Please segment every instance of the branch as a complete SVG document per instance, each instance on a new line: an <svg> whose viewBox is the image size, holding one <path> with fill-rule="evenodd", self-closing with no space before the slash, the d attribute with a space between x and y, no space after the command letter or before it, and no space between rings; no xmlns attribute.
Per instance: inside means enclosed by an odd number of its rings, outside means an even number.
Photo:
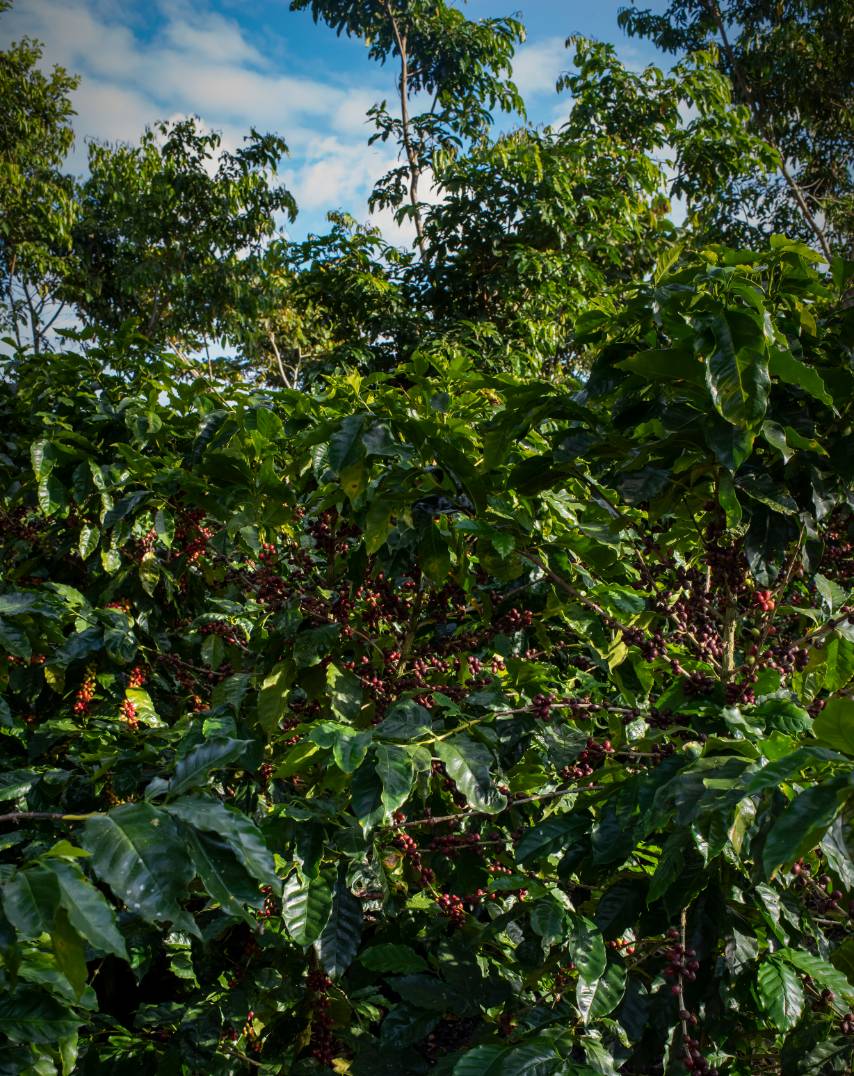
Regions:
<svg viewBox="0 0 854 1076"><path fill-rule="evenodd" d="M777 152L780 158L780 170L805 220L815 236L828 261L832 259L832 253L824 231L815 219L807 204L802 190L786 165L785 156L760 112L760 107L741 66L736 58L726 30L717 0L705 0L708 9L716 22L726 56L735 81L739 84L743 95L748 104L762 136Z"/></svg>
<svg viewBox="0 0 854 1076"><path fill-rule="evenodd" d="M418 182L421 171L412 141L408 108L408 90L409 74L406 36L401 33L389 0L384 0L385 10L390 20L392 31L401 57L401 71L399 85L403 142L410 169L410 179L409 192L419 248L423 262L427 260L426 246L418 198Z"/></svg>
<svg viewBox="0 0 854 1076"><path fill-rule="evenodd" d="M85 821L100 814L100 812L93 812L86 814L67 814L52 812L11 812L0 816L0 823L6 823L17 824L28 821L52 821L75 822Z"/></svg>

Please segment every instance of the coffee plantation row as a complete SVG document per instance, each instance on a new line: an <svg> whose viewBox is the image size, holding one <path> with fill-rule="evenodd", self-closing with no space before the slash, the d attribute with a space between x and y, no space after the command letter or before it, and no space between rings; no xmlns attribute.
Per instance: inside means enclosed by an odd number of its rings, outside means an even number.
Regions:
<svg viewBox="0 0 854 1076"><path fill-rule="evenodd" d="M845 262L826 270L804 244L775 237L761 252L674 246L614 310L590 311L574 326L590 375L557 381L483 370L469 351L418 346L391 373L338 372L312 392L228 382L169 349L154 357L131 335L85 334L70 347L8 357L0 382L0 724L1 740L0 1072L483 1074L838 1073L850 1071L854 1041L854 601L854 376Z"/></svg>

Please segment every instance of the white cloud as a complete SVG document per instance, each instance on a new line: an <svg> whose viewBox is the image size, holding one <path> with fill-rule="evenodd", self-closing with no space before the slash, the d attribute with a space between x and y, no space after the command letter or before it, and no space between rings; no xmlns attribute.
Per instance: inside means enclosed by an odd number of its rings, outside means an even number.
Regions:
<svg viewBox="0 0 854 1076"><path fill-rule="evenodd" d="M513 78L524 98L545 94L554 94L556 79L571 66L572 55L565 47L565 39L561 37L550 37L540 41L523 44L517 52L513 62Z"/></svg>

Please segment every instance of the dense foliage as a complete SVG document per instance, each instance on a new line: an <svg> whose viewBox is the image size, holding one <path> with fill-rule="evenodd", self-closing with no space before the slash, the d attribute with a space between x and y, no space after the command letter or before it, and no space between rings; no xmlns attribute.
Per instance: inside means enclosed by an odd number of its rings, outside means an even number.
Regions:
<svg viewBox="0 0 854 1076"><path fill-rule="evenodd" d="M38 75L34 42L2 52L0 164L17 185L4 189L5 345L0 377L0 1073L313 1073L541 1076L849 1073L854 1057L854 392L852 264L778 234L749 251L714 243L716 188L777 159L736 105L710 51L684 59L674 75L626 70L609 47L577 40L567 124L490 139L488 110L516 101L508 66L521 29L512 19L473 24L442 3L295 2L340 31L370 36L376 59L399 63L400 121L378 106L379 135L400 140L401 171L381 181L376 196L418 222L413 250L399 250L338 212L328 234L293 243L275 233L275 213L295 208L269 174L282 140L254 133L244 151L228 155L192 121L165 128L136 147L94 147L88 181L68 185L58 164L68 141L68 74ZM681 228L669 221L659 150L669 142L690 214ZM32 299L74 310L76 328L53 340ZM436 110L409 118L409 96L434 92ZM428 169L443 191L437 205L419 200ZM474 86L480 109L459 109L462 84ZM407 62L442 45L434 69Z"/></svg>
<svg viewBox="0 0 854 1076"><path fill-rule="evenodd" d="M553 386L419 355L392 375L339 377L323 394L223 392L177 376L165 359L128 378L110 372L99 349L20 362L3 394L3 705L7 864L3 869L6 1067L19 1072L54 1057L67 1071L98 1072L148 1064L166 1071L234 1071L246 1056L272 1071L309 1071L318 1064L349 1071L559 1072L678 1071L683 1057L694 1071L844 1071L851 1059L850 820L854 766L852 440L852 369L840 343L851 319L800 247L779 240L765 255L676 257L614 317L589 318L585 341L596 357L587 385Z"/></svg>

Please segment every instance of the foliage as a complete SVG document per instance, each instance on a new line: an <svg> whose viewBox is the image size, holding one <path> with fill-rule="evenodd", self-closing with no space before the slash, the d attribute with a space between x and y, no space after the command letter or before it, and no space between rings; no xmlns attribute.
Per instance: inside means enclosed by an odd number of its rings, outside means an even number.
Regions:
<svg viewBox="0 0 854 1076"><path fill-rule="evenodd" d="M664 12L623 8L619 22L630 33L649 37L667 51L693 53L716 41L720 46L720 69L731 79L737 100L750 110L753 128L779 152L779 169L772 175L743 176L737 183L723 185L709 205L716 233L732 242L753 245L775 231L821 244L824 250L852 256L852 235L854 140L850 57L854 43L854 13L850 4L827 0L672 0Z"/></svg>
<svg viewBox="0 0 854 1076"><path fill-rule="evenodd" d="M21 342L21 325L28 326L33 346L38 350L44 333L58 313L53 302L58 282L67 271L71 252L71 233L76 213L74 182L61 169L74 137L70 121L73 114L69 95L79 82L59 66L46 75L38 68L43 51L37 42L25 39L0 52L0 291L3 297L0 327ZM0 13L9 5L0 4Z"/></svg>
<svg viewBox="0 0 854 1076"><path fill-rule="evenodd" d="M146 131L139 146L90 144L88 179L82 184L75 242L80 271L66 283L66 292L89 322L116 330L134 318L150 341L162 345L173 342L192 349L209 337L227 338L256 313L251 286L265 240L275 232L277 212L295 217L296 207L292 197L283 187L271 187L269 177L288 148L280 137L252 132L245 145L233 153L220 149L220 135L202 130L195 119L187 119Z"/></svg>
<svg viewBox="0 0 854 1076"><path fill-rule="evenodd" d="M190 378L174 355L135 364L110 334L82 351L10 359L1 387L3 729L2 1030L6 1071L316 1072L387 1073L844 1072L851 1066L854 988L851 954L854 620L851 309L840 303L845 265L822 277L808 248L779 237L760 254L672 249L616 309L588 312L575 329L593 369L585 382L557 384L484 371L458 351L428 344L388 373L338 375L313 394Z"/></svg>

